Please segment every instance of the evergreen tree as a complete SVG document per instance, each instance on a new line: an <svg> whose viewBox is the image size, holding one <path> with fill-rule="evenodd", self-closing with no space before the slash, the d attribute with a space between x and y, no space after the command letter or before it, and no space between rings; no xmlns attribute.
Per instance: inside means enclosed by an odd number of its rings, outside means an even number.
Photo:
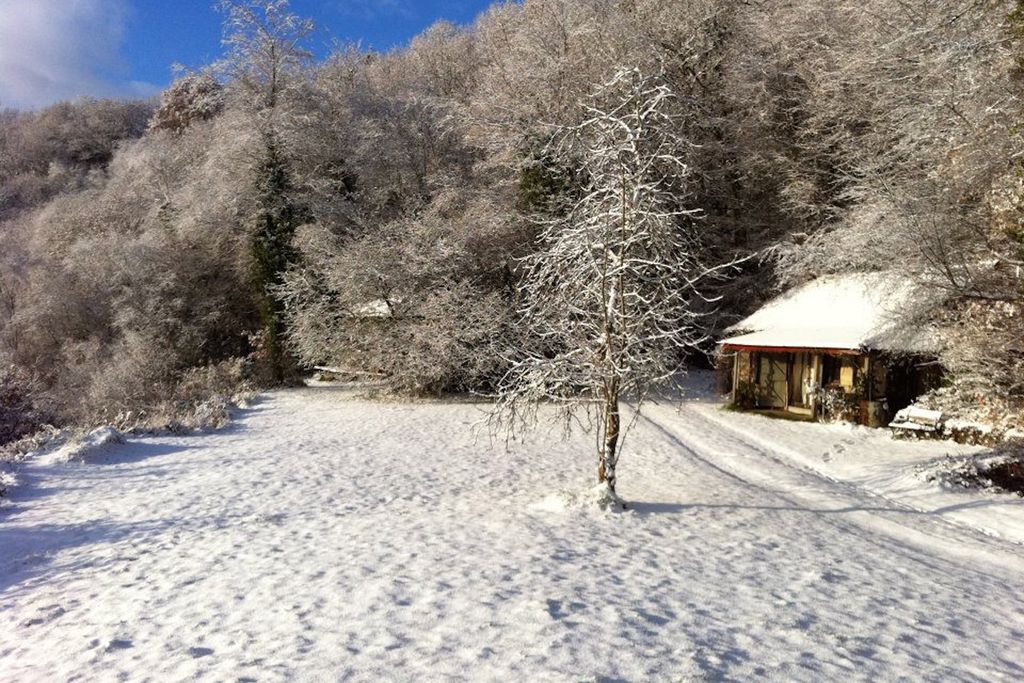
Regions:
<svg viewBox="0 0 1024 683"><path fill-rule="evenodd" d="M296 254L292 242L296 229L304 220L303 211L292 201L290 175L285 161L280 154L277 141L268 134L265 143L265 155L255 170L256 195L256 212L251 216L253 269L254 286L267 346L267 353L272 379L277 382L284 381L293 363L283 346L284 325L283 318L283 304L274 289L282 282L282 275L295 260Z"/></svg>

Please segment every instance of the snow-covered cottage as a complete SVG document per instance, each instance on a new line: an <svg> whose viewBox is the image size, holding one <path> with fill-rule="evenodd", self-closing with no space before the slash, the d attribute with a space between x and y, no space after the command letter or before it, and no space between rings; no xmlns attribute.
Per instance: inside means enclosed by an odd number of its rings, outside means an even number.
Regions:
<svg viewBox="0 0 1024 683"><path fill-rule="evenodd" d="M940 380L940 369L934 360L937 345L926 327L914 324L914 309L923 300L922 292L910 283L885 272L822 277L786 293L726 330L730 336L720 342L725 358L732 360L732 399L737 408L780 411L809 418L833 416L878 426Z"/></svg>

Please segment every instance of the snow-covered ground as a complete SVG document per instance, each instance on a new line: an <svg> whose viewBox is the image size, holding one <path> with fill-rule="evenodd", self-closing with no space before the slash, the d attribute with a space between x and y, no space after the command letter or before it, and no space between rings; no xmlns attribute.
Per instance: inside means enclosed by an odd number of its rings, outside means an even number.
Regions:
<svg viewBox="0 0 1024 683"><path fill-rule="evenodd" d="M887 430L845 424L827 425L770 419L757 415L725 412L717 405L687 405L682 414L694 414L714 425L714 438L709 442L701 440L699 431L692 436L705 455L715 457L753 480L760 479L799 496L801 477L787 471L781 480L772 479L778 472L762 468L763 458L777 458L813 471L831 480L855 485L858 494L873 493L886 498L887 502L943 518L950 522L972 527L991 535L1024 544L1024 498L1004 493L953 489L929 478L944 469L952 458L959 461L972 454L986 451L983 447L961 445L948 441L894 440ZM747 450L731 449L737 440L749 446ZM670 421L663 411L658 413Z"/></svg>
<svg viewBox="0 0 1024 683"><path fill-rule="evenodd" d="M473 433L483 406L457 403L383 404L360 400L343 391L321 388L272 393L227 430L207 435L130 438L126 445L108 444L85 463L33 462L23 468L11 501L0 509L0 680L471 680L475 681L896 680L1024 680L1024 545L1024 511L1013 497L943 491L906 473L951 449L946 444L893 442L880 432L784 422L724 412L707 402L651 407L630 438L620 468L620 492L632 505L624 514L542 504L559 491L587 489L595 473L587 436L562 443L556 433L508 449Z"/></svg>

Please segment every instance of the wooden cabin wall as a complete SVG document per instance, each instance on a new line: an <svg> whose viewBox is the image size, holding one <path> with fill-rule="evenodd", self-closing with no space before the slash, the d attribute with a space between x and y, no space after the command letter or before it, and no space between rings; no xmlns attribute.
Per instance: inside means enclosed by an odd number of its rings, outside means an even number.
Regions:
<svg viewBox="0 0 1024 683"><path fill-rule="evenodd" d="M732 360L731 402L734 406L744 409L751 409L755 407L756 397L756 354L751 351L737 351L731 352Z"/></svg>
<svg viewBox="0 0 1024 683"><path fill-rule="evenodd" d="M808 351L804 357L805 368L801 373L794 361L798 352L765 351L735 351L730 354L733 405L743 409L770 408L801 412L821 418L821 389L839 386L853 404L854 420L858 413L868 412L862 401L887 401L889 417L924 392L938 385L942 372L926 358L894 356L882 353L856 354L837 352ZM774 389L766 383L777 376L774 371L770 377L762 377L758 369L771 359L781 362L782 357L788 358L787 400L784 406L774 405L765 398ZM812 400L805 387L795 385L805 377L816 397ZM869 412L878 416L880 407L876 405Z"/></svg>

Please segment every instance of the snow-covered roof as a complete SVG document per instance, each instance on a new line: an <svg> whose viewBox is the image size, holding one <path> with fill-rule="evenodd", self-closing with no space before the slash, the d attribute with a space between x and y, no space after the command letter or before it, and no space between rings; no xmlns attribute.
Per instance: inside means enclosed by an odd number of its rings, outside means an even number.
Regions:
<svg viewBox="0 0 1024 683"><path fill-rule="evenodd" d="M383 298L370 300L356 306L352 309L351 317L364 319L379 318L389 318L393 317L393 312L391 304ZM402 301L399 299L395 299L396 303Z"/></svg>
<svg viewBox="0 0 1024 683"><path fill-rule="evenodd" d="M882 350L894 352L933 352L936 348L935 339L927 328L912 323L914 312L925 297L925 292L913 282L890 273L858 273L823 277L791 290L767 304L752 315L725 330L735 335L722 340L721 344L732 346L850 350Z"/></svg>

